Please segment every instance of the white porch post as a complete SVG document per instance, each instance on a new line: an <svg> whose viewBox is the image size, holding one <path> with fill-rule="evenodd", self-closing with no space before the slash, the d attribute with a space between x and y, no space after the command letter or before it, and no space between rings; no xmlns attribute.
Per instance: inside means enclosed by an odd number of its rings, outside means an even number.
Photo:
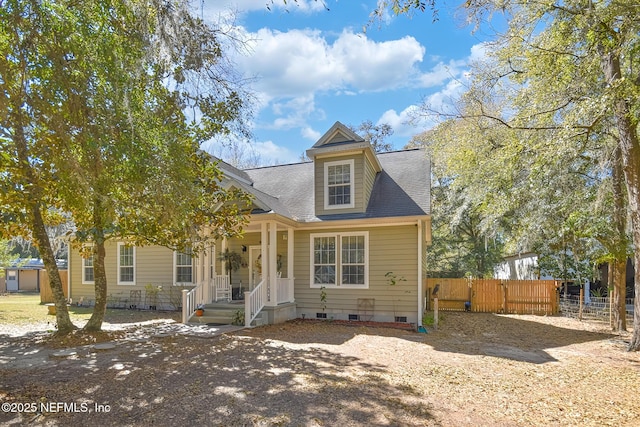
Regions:
<svg viewBox="0 0 640 427"><path fill-rule="evenodd" d="M273 296L269 281L269 250L268 252L269 242L268 225L266 222L261 224L261 265L262 281L264 282L263 286L267 286L267 298L266 305L271 305L271 301Z"/></svg>
<svg viewBox="0 0 640 427"><path fill-rule="evenodd" d="M289 287L288 292L288 296L289 302L294 302L295 298L294 293L294 230L292 227L288 227L287 232L287 279Z"/></svg>
<svg viewBox="0 0 640 427"><path fill-rule="evenodd" d="M278 302L277 267L277 226L276 222L272 221L269 224L269 247L268 272L270 288L270 301L273 306L277 306Z"/></svg>
<svg viewBox="0 0 640 427"><path fill-rule="evenodd" d="M221 243L221 253L224 254L227 248L227 242L226 238L223 237ZM224 261L222 261L221 264L222 273L228 276L228 272L226 270Z"/></svg>
<svg viewBox="0 0 640 427"><path fill-rule="evenodd" d="M203 252L199 252L197 265L196 272L196 283L199 284L201 283L203 287L203 296L206 303L210 303L213 299L208 285L208 280L206 280L206 275L203 274L203 270L205 265L206 256Z"/></svg>

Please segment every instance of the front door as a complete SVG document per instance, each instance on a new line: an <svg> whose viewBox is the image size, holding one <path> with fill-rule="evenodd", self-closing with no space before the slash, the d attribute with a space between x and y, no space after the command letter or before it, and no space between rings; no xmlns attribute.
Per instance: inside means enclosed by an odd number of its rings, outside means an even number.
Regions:
<svg viewBox="0 0 640 427"><path fill-rule="evenodd" d="M17 270L7 270L6 279L6 290L9 291L18 291L18 274Z"/></svg>
<svg viewBox="0 0 640 427"><path fill-rule="evenodd" d="M259 284L262 279L262 267L261 246L250 246L249 251L249 273L250 275L249 280L250 292Z"/></svg>

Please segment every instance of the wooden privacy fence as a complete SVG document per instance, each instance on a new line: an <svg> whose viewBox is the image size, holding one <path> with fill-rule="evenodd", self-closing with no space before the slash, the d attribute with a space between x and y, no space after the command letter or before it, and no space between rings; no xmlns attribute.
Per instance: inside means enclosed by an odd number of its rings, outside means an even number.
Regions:
<svg viewBox="0 0 640 427"><path fill-rule="evenodd" d="M465 311L465 302L471 302L471 311L480 312L515 314L556 314L559 310L559 298L556 281L550 280L517 280L428 278L424 280L427 293L428 309L433 309L433 291L438 285L438 300L439 310L452 311Z"/></svg>
<svg viewBox="0 0 640 427"><path fill-rule="evenodd" d="M50 303L54 302L52 291L50 287L49 278L48 274L46 270L40 270L40 291L41 303ZM68 297L68 270L59 270L60 276L62 283L64 296Z"/></svg>

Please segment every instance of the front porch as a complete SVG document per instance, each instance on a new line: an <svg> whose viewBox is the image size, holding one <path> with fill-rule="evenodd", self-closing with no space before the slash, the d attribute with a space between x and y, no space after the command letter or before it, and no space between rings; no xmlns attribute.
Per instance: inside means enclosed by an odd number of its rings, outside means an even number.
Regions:
<svg viewBox="0 0 640 427"><path fill-rule="evenodd" d="M262 317L264 323L279 323L296 317L294 290L294 230L292 226L273 220L252 223L247 229L242 239L222 240L219 248L200 254L195 261L195 277L198 284L192 290L183 292L182 319L184 323L195 321L199 323L221 323L223 318L229 321L230 313L242 310L244 317L244 325L248 327L261 322L256 320L264 310L266 315ZM216 314L211 321L204 319L195 320L194 311L199 306L205 306L205 312L212 311ZM225 271L224 275L216 274L218 270ZM234 257L234 264L228 261Z"/></svg>

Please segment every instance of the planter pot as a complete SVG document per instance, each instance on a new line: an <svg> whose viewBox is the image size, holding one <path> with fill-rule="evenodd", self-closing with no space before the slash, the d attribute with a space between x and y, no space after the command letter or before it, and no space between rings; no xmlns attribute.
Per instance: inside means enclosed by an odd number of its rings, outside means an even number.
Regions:
<svg viewBox="0 0 640 427"><path fill-rule="evenodd" d="M204 312L204 310L202 309L196 309L195 313L197 317L203 316Z"/></svg>

